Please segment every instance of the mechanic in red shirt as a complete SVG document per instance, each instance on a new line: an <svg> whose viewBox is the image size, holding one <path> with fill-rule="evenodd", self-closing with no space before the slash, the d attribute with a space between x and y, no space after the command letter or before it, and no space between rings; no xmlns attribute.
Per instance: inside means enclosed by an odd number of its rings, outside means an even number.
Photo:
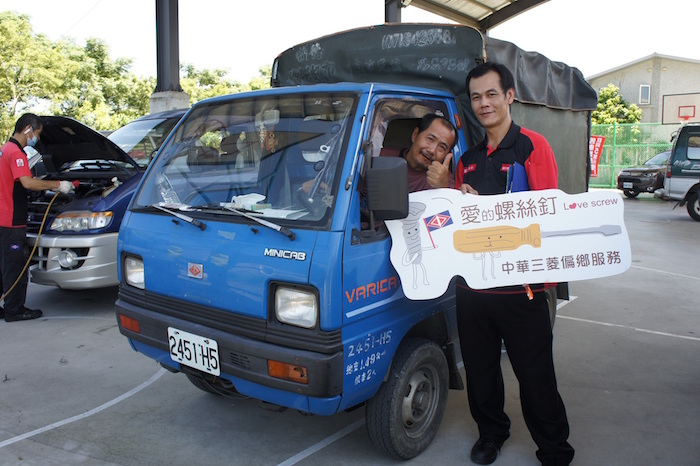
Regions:
<svg viewBox="0 0 700 466"><path fill-rule="evenodd" d="M25 303L28 278L25 267L27 260L26 248L27 190L56 190L67 194L75 188L69 181L47 180L37 179L32 176L24 149L27 146L33 146L39 141L43 126L38 116L28 113L21 116L16 122L13 136L0 148L0 275L2 279L2 290L10 290L4 298L4 310L0 307L0 318L4 317L7 322L35 319L43 315L40 310L25 308Z"/></svg>
<svg viewBox="0 0 700 466"><path fill-rule="evenodd" d="M496 459L500 448L509 435L510 421L504 410L504 383L501 368L501 341L503 341L520 387L521 405L525 422L538 448L536 455L543 465L569 465L574 455L574 450L568 442L569 428L565 407L558 391L552 353L552 333L548 306L544 292L545 284L477 290L464 286L457 287L457 318L462 355L466 374L470 411L478 426L480 437L472 448L471 459L476 464L492 464ZM464 193L487 195L506 193L507 170L516 162L524 166L530 190L557 188L557 167L551 148L544 137L513 123L509 108L515 97L514 80L510 71L501 64L487 62L475 67L467 76L466 83L473 112L486 131L485 139L468 150L458 161L454 184Z"/></svg>

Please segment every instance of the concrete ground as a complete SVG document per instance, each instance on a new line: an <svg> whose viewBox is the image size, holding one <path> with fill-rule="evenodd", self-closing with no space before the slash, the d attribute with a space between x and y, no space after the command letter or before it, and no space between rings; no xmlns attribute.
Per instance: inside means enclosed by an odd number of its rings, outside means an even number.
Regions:
<svg viewBox="0 0 700 466"><path fill-rule="evenodd" d="M198 390L182 375L167 373L151 360L131 350L126 339L119 334L114 317L115 288L77 292L30 284L27 306L43 309L46 316L33 322L0 323L0 465L386 465L392 464L431 465L471 464L468 453L478 434L468 411L465 391L451 391L443 423L431 447L406 463L387 458L373 448L364 429L364 409L329 417L304 417L292 409L279 412L254 400L217 397ZM638 199L625 199L625 216L633 253L633 266L621 276L571 283L572 301L561 303L554 331L554 347L560 391L565 402L571 426L570 443L577 449L573 465L700 465L700 307L697 296L700 289L700 224L691 220L684 209L642 194ZM524 424L520 410L517 383L504 354L507 395L506 410L512 421L512 434L494 465L500 466L536 466L535 447Z"/></svg>

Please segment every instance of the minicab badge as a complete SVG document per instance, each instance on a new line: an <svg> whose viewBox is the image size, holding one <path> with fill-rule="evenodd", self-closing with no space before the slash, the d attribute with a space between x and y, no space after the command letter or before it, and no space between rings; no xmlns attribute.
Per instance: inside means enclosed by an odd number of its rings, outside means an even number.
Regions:
<svg viewBox="0 0 700 466"><path fill-rule="evenodd" d="M202 279L203 277L203 264L188 263L187 274L188 277L196 278L198 279Z"/></svg>

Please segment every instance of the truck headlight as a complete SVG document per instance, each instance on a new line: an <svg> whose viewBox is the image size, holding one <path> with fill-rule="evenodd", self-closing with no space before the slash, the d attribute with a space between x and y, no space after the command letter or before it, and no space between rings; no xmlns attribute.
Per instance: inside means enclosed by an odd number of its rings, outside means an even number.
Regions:
<svg viewBox="0 0 700 466"><path fill-rule="evenodd" d="M278 321L289 324L305 328L312 328L316 325L318 314L318 305L316 295L312 292L294 288L278 287L275 291L275 311Z"/></svg>
<svg viewBox="0 0 700 466"><path fill-rule="evenodd" d="M142 258L131 256L124 259L123 274L126 283L134 287L141 289L145 289L144 270L144 266Z"/></svg>
<svg viewBox="0 0 700 466"><path fill-rule="evenodd" d="M105 228L111 224L113 217L113 212L109 211L101 212L77 211L65 212L58 215L51 224L50 230L57 231L70 231L79 232L84 230Z"/></svg>

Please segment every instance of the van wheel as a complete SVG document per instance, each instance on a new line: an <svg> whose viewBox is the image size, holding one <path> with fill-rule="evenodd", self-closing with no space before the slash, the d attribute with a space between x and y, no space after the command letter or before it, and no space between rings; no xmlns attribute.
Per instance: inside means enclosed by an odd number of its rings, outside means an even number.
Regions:
<svg viewBox="0 0 700 466"><path fill-rule="evenodd" d="M557 309L557 291L555 287L545 289L545 294L549 310L550 320L551 327L553 328L555 321Z"/></svg>
<svg viewBox="0 0 700 466"><path fill-rule="evenodd" d="M698 195L698 190L688 196L687 206L687 210L691 218L692 218L696 221L700 221L700 203Z"/></svg>
<svg viewBox="0 0 700 466"><path fill-rule="evenodd" d="M378 450L398 459L410 459L421 453L429 446L438 430L446 407L448 388L448 368L445 355L438 345L428 340L408 337L400 346L394 358L388 380L383 383L376 395L367 402L365 413L367 431L371 441Z"/></svg>
<svg viewBox="0 0 700 466"><path fill-rule="evenodd" d="M629 198L636 198L639 194L639 192L632 190L623 190L624 195Z"/></svg>

